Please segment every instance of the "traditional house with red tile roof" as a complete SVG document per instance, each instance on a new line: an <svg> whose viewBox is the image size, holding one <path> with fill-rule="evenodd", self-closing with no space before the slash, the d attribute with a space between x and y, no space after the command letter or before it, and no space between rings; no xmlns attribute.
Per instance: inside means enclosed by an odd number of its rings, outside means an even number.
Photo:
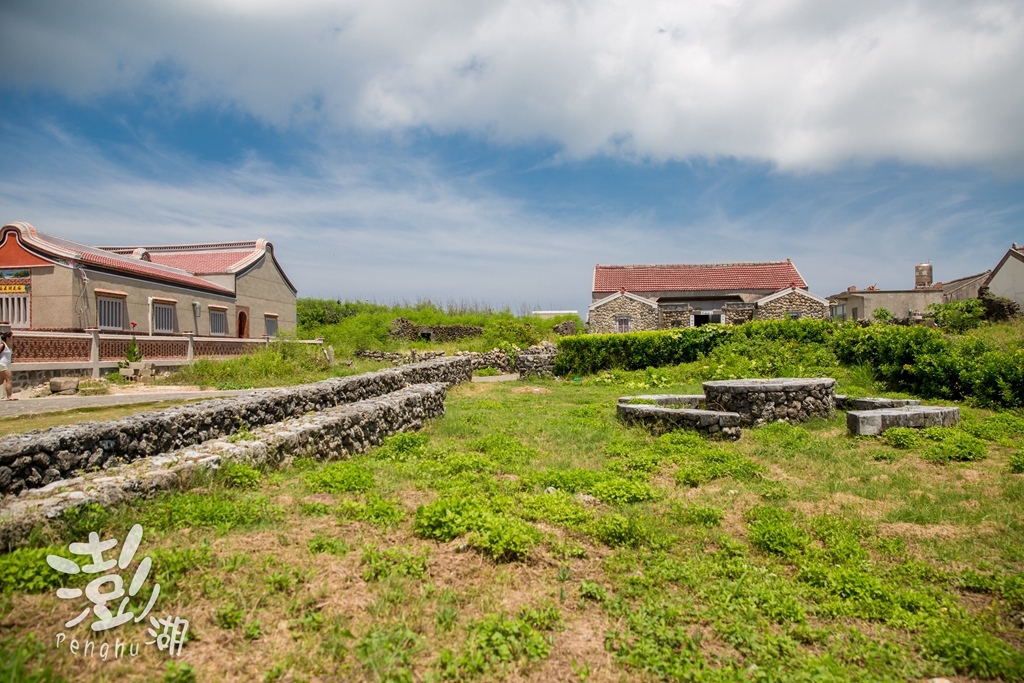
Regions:
<svg viewBox="0 0 1024 683"><path fill-rule="evenodd" d="M265 240L188 245L93 247L41 232L28 223L10 223L0 233L0 323L19 329L73 331L95 328L108 332L127 331L151 335L192 333L203 336L260 337L296 327L296 289L277 262L272 245Z"/></svg>
<svg viewBox="0 0 1024 683"><path fill-rule="evenodd" d="M824 318L828 316L828 301L808 292L806 283L790 259L774 262L653 265L597 265L594 270L591 306L589 312L589 328L591 332L606 333L699 326L709 323L733 324L758 319L776 319L802 317Z"/></svg>

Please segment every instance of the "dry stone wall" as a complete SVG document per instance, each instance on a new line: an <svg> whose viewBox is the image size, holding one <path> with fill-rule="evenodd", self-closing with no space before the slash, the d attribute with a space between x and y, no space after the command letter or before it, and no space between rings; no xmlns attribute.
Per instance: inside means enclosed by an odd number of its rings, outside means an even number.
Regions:
<svg viewBox="0 0 1024 683"><path fill-rule="evenodd" d="M625 316L630 318L630 331L654 330L658 329L659 319L659 312L657 307L626 296L621 296L596 308L590 312L588 324L590 333L613 333L618 332L617 318Z"/></svg>
<svg viewBox="0 0 1024 683"><path fill-rule="evenodd" d="M21 544L38 522L60 516L67 508L92 503L108 506L161 491L180 487L196 469L215 469L225 461L242 462L253 465L283 464L295 456L329 459L345 458L378 445L390 434L422 428L425 420L443 416L446 385L442 383L415 384L385 395L304 415L253 430L253 439L234 442L226 438L219 438L168 453L140 459L122 467L87 473L5 498L0 509L0 552L11 550Z"/></svg>
<svg viewBox="0 0 1024 683"><path fill-rule="evenodd" d="M550 377L554 376L555 358L557 354L557 348L555 344L545 341L521 351L516 358L515 365L522 378L533 376Z"/></svg>
<svg viewBox="0 0 1024 683"><path fill-rule="evenodd" d="M835 408L834 378L777 378L710 381L703 383L707 409L739 413L742 426L756 426L779 420L790 422L803 422L815 417L828 418Z"/></svg>
<svg viewBox="0 0 1024 683"><path fill-rule="evenodd" d="M814 300L795 292L791 293L765 303L758 303L752 319L757 320L782 320L797 316L801 318L818 319L827 319L829 315L828 305Z"/></svg>
<svg viewBox="0 0 1024 683"><path fill-rule="evenodd" d="M266 425L305 414L384 395L414 384L437 383L452 385L471 380L471 362L465 357L450 357L349 377L332 379L296 387L256 391L236 397L208 401L139 414L116 421L83 423L4 437L0 441L0 495L16 494L23 490L39 488L74 475L80 471L114 466L227 436L242 429Z"/></svg>

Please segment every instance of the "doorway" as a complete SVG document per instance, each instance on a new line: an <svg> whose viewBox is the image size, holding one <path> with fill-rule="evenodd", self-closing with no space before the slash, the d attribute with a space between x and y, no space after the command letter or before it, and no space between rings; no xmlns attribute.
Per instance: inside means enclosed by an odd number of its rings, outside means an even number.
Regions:
<svg viewBox="0 0 1024 683"><path fill-rule="evenodd" d="M248 314L244 311L239 311L238 314L237 329L239 338L249 338L249 319Z"/></svg>

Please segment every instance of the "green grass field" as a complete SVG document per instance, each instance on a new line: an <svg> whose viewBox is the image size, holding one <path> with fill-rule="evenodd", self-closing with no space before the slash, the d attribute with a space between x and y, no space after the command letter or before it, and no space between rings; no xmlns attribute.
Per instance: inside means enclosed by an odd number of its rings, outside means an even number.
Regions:
<svg viewBox="0 0 1024 683"><path fill-rule="evenodd" d="M738 443L709 442L684 433L654 438L616 422L615 398L626 394L700 391L691 367L554 381L468 384L450 390L446 415L417 434L398 435L373 452L330 464L298 459L285 469L263 472L237 465L173 494L105 510L91 509L33 533L33 546L0 557L0 681L331 681L510 680L563 681L906 681L941 676L957 680L1024 680L1024 418L966 408L964 428L867 439L848 438L842 416L797 427L780 423L746 431ZM138 557L152 556L154 574L137 598L162 585L156 611L189 619L192 638L175 664L150 646L128 661L87 657L55 646L55 633L102 640L85 625L62 627L81 610L80 602L55 597L61 575L48 569L43 558L94 530L122 540L135 522L146 529ZM840 372L840 392L878 393L867 372ZM107 637L146 641L143 625L132 623Z"/></svg>

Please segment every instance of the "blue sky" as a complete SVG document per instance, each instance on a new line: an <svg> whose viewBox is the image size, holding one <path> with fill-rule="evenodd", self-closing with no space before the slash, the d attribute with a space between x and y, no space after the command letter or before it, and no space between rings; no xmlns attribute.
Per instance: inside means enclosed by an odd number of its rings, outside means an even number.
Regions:
<svg viewBox="0 0 1024 683"><path fill-rule="evenodd" d="M1018 2L764 0L760 2L485 0L473 3L412 0L270 2L265 0L18 2L0 4L0 156L0 218L91 244L160 243L269 238L301 295L387 300L424 298L586 311L594 263L677 263L793 259L816 294L829 295L849 286L910 287L915 263L930 260L940 281L992 268L1013 241L1024 242L1024 7Z"/></svg>

